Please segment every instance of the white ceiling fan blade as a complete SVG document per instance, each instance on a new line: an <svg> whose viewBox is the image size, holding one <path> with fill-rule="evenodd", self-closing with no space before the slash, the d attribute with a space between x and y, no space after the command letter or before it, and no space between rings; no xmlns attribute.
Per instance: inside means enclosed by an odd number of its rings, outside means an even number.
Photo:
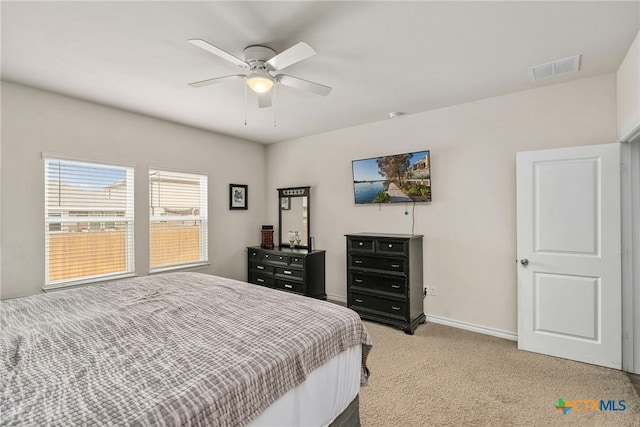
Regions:
<svg viewBox="0 0 640 427"><path fill-rule="evenodd" d="M244 68L250 68L248 64L244 61L236 57L221 49L216 47L205 41L200 39L190 39L189 42L195 46L199 47L224 59L234 64Z"/></svg>
<svg viewBox="0 0 640 427"><path fill-rule="evenodd" d="M202 87L225 82L243 79L246 77L243 75L230 75L228 76L214 78L196 82L189 83L188 85L195 88Z"/></svg>
<svg viewBox="0 0 640 427"><path fill-rule="evenodd" d="M275 71L283 69L293 64L315 55L316 51L311 46L304 42L300 42L289 48L270 59L265 63L270 70Z"/></svg>
<svg viewBox="0 0 640 427"><path fill-rule="evenodd" d="M327 96L331 92L332 88L328 86L323 85L309 81L286 75L280 74L275 77L277 82L284 85L319 95L323 96Z"/></svg>
<svg viewBox="0 0 640 427"><path fill-rule="evenodd" d="M272 106L272 92L270 89L270 91L262 93L258 93L258 104L259 108L267 108Z"/></svg>

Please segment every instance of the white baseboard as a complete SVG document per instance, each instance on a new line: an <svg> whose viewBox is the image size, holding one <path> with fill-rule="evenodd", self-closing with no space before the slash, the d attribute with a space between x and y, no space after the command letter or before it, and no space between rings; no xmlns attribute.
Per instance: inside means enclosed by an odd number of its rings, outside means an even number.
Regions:
<svg viewBox="0 0 640 427"><path fill-rule="evenodd" d="M430 322L444 325L483 334L514 341L518 340L517 334L515 333L505 331L487 327L454 320L432 315L427 315L426 318L427 322Z"/></svg>
<svg viewBox="0 0 640 427"><path fill-rule="evenodd" d="M431 315L426 315L426 321L443 325L457 328L474 332L496 337L514 341L518 340L517 334L510 332L478 325ZM345 296L327 293L327 300L338 302L346 305L347 301Z"/></svg>
<svg viewBox="0 0 640 427"><path fill-rule="evenodd" d="M346 297L339 295L327 293L327 300L338 302L342 303L346 305L347 301Z"/></svg>

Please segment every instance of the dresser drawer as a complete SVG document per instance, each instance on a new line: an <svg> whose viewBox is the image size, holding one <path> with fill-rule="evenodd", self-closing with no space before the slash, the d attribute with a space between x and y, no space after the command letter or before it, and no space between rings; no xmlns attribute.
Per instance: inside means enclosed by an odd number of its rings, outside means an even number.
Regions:
<svg viewBox="0 0 640 427"><path fill-rule="evenodd" d="M268 273L272 274L274 271L275 267L271 265L267 264L250 262L249 267L251 270L255 270L255 271L264 273Z"/></svg>
<svg viewBox="0 0 640 427"><path fill-rule="evenodd" d="M304 293L304 284L300 282L292 282L281 280L276 280L276 289L279 289L297 293L302 294Z"/></svg>
<svg viewBox="0 0 640 427"><path fill-rule="evenodd" d="M289 257L290 261L290 265L293 266L297 267L304 268L304 257L292 256Z"/></svg>
<svg viewBox="0 0 640 427"><path fill-rule="evenodd" d="M275 274L280 276L284 276L296 279L298 279L302 280L304 276L304 274L303 270L299 270L291 268L283 267L276 267L275 270Z"/></svg>
<svg viewBox="0 0 640 427"><path fill-rule="evenodd" d="M276 287L275 286L275 279L273 276L263 275L259 273L253 272L249 272L249 282L255 284L272 288Z"/></svg>
<svg viewBox="0 0 640 427"><path fill-rule="evenodd" d="M264 252L262 257L262 261L280 265L280 264L284 265L288 265L289 263L289 259L290 257L286 255L281 255L272 253Z"/></svg>
<svg viewBox="0 0 640 427"><path fill-rule="evenodd" d="M262 259L263 253L264 252L255 249L251 249L251 247L248 251L248 257L250 262L253 261L259 261Z"/></svg>
<svg viewBox="0 0 640 427"><path fill-rule="evenodd" d="M375 241L376 253L385 254L405 254L406 250L407 240L380 239Z"/></svg>
<svg viewBox="0 0 640 427"><path fill-rule="evenodd" d="M362 294L355 292L351 292L351 307L356 309L361 308L373 310L401 317L406 317L406 302L393 300L380 297L381 296L375 296Z"/></svg>
<svg viewBox="0 0 640 427"><path fill-rule="evenodd" d="M369 268L381 270L385 270L395 272L404 272L406 259L400 258L391 258L373 257L357 255L351 255L351 267L365 268Z"/></svg>
<svg viewBox="0 0 640 427"><path fill-rule="evenodd" d="M407 294L407 280L403 277L398 277L368 274L352 271L350 274L350 278L349 285L357 287L366 288L370 290L381 291L387 292L403 296Z"/></svg>
<svg viewBox="0 0 640 427"><path fill-rule="evenodd" d="M348 248L350 251L367 252L372 253L374 250L374 239L360 238L348 238Z"/></svg>

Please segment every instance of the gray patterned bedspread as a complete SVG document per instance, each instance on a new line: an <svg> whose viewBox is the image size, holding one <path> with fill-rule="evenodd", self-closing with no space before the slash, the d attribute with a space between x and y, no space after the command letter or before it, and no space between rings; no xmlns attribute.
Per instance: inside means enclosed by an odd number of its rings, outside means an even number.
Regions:
<svg viewBox="0 0 640 427"><path fill-rule="evenodd" d="M174 273L124 280L105 284L5 301L0 304L0 425L86 425L241 426L248 423L285 392L304 381L308 373L350 346L363 344L363 368L371 343L368 333L356 313L338 305L214 276L196 273Z"/></svg>

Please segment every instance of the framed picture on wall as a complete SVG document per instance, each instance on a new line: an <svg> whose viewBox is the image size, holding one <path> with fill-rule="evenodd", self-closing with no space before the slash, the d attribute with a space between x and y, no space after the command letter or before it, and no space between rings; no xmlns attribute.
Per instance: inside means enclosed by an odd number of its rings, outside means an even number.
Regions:
<svg viewBox="0 0 640 427"><path fill-rule="evenodd" d="M248 185L233 184L229 184L229 210L248 210Z"/></svg>

